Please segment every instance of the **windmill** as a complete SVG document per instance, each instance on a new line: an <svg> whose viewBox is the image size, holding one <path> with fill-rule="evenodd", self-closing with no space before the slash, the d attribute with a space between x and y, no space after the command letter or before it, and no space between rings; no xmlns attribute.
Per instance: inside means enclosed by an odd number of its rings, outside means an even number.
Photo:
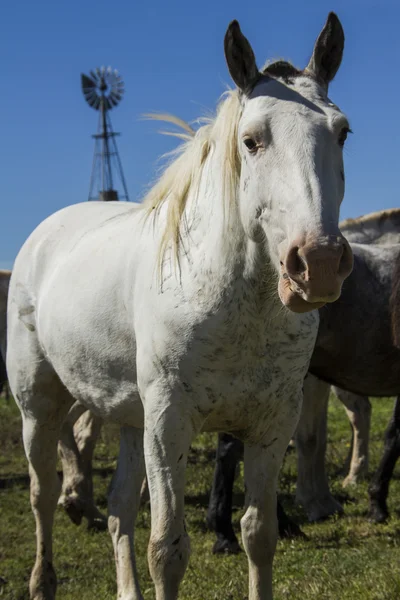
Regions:
<svg viewBox="0 0 400 600"><path fill-rule="evenodd" d="M84 96L89 105L99 112L98 130L96 134L92 136L95 140L95 146L89 192L89 200L99 199L105 201L118 200L119 196L117 190L113 188L118 178L122 186L123 192L121 199L129 200L126 184L115 138L119 135L113 131L109 114L110 110L118 105L122 98L124 91L124 83L118 71L109 67L101 67L90 71L90 75L81 74L81 83Z"/></svg>

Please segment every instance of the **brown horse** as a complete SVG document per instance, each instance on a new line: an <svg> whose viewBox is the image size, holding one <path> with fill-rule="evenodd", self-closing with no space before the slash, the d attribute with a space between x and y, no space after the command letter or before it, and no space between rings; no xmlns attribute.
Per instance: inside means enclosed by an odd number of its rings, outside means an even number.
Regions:
<svg viewBox="0 0 400 600"><path fill-rule="evenodd" d="M341 298L334 304L320 310L320 325L314 352L310 361L309 374L305 381L303 409L296 436L298 459L297 499L304 507L310 520L318 520L343 509L330 492L325 467L327 405L331 384L341 387L340 397L356 416L365 413L363 406L368 395L380 396L397 395L400 391L400 352L393 342L392 330L399 325L400 288L399 267L393 269L400 257L400 209L393 209L342 222L339 227L351 243L354 257L354 270L344 286ZM217 534L216 551L237 551L238 545L231 523L232 487L236 464L241 455L241 444L231 436L220 434L217 455L217 464L207 521ZM395 461L400 453L398 409L390 423L382 469L378 470L375 488L371 485L371 513L374 520L381 520L387 516L385 504L391 472Z"/></svg>

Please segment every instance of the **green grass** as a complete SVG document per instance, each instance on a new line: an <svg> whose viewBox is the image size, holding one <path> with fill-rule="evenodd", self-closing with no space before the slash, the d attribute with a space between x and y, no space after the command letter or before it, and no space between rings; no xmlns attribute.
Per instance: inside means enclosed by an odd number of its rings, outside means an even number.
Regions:
<svg viewBox="0 0 400 600"><path fill-rule="evenodd" d="M289 452L285 460L281 480L285 508L302 526L310 540L279 541L274 566L274 586L276 600L395 600L400 598L400 519L396 511L400 505L400 481L396 476L391 485L389 505L392 517L387 525L373 525L366 520L367 505L367 481L346 495L345 516L319 524L307 524L303 513L293 502L296 472L295 452ZM23 600L28 598L28 582L35 555L34 519L30 511L27 466L22 448L19 412L13 402L0 399L0 599ZM247 598L247 565L244 553L231 557L211 555L214 536L205 530L205 517L214 464L212 456L217 436L204 434L195 441L188 469L187 494L187 524L192 543L192 558L181 588L180 598L188 600L242 600ZM107 532L98 533L88 532L84 525L76 528L60 509L56 515L54 532L55 546L55 565L59 583L57 596L59 600L108 600L116 596L115 574L112 545ZM340 472L349 448L350 430L343 408L336 399L331 399L329 414L328 470L333 492L343 497ZM112 426L107 426L96 449L94 486L98 505L106 511L106 494L111 470L115 465L118 443L118 430ZM388 422L393 403L391 399L373 400L370 462L372 471L376 466L381 454L384 430ZM146 563L146 548L149 534L150 514L147 506L139 513L136 540L140 577L145 600L155 598ZM243 483L242 468L236 484L234 521L237 532L242 513Z"/></svg>

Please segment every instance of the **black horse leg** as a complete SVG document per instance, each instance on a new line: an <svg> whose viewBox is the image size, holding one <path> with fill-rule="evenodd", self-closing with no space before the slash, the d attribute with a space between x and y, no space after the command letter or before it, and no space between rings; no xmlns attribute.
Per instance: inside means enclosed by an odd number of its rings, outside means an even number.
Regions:
<svg viewBox="0 0 400 600"><path fill-rule="evenodd" d="M207 516L207 525L210 530L215 531L217 538L213 548L213 553L237 553L241 550L232 526L232 501L233 487L236 469L238 463L243 457L243 443L229 434L221 433L218 437L218 443L216 457L216 463L212 488Z"/></svg>
<svg viewBox="0 0 400 600"><path fill-rule="evenodd" d="M215 531L217 538L213 548L213 553L237 553L241 550L232 525L232 497L235 474L237 465L243 456L243 443L228 434L219 434L213 483L207 516L207 526L211 531ZM301 537L306 538L300 527L287 516L278 500L277 511L279 534L281 538Z"/></svg>
<svg viewBox="0 0 400 600"><path fill-rule="evenodd" d="M369 487L370 509L370 519L379 523L385 521L389 515L387 504L387 500L390 482L397 460L400 455L400 395L396 400L393 413L385 434L385 444L383 457Z"/></svg>

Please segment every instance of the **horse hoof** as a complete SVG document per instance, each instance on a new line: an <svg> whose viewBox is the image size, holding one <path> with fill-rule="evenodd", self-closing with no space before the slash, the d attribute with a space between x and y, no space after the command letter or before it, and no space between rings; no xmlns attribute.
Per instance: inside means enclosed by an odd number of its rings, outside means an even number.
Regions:
<svg viewBox="0 0 400 600"><path fill-rule="evenodd" d="M305 507L309 522L318 522L326 520L331 517L335 515L340 516L344 514L344 510L342 505L333 498L333 496L331 496L309 505Z"/></svg>
<svg viewBox="0 0 400 600"><path fill-rule="evenodd" d="M42 563L36 564L32 572L29 585L30 596L31 600L55 600L57 585L57 581L56 574L50 561L43 561Z"/></svg>
<svg viewBox="0 0 400 600"><path fill-rule="evenodd" d="M107 519L104 517L101 518L99 517L96 518L88 521L87 529L90 531L101 532L107 530Z"/></svg>
<svg viewBox="0 0 400 600"><path fill-rule="evenodd" d="M82 508L79 503L75 502L73 498L68 497L64 497L59 499L58 505L62 507L65 511L70 519L74 524L78 526L81 524L84 512Z"/></svg>
<svg viewBox="0 0 400 600"><path fill-rule="evenodd" d="M341 510L337 510L333 512L331 512L327 514L321 514L313 518L313 517L309 518L309 522L312 523L322 523L326 521L327 521L333 517L341 517L345 514L344 513L343 507Z"/></svg>
<svg viewBox="0 0 400 600"><path fill-rule="evenodd" d="M222 539L216 541L213 547L213 554L237 554L243 551L242 550L237 540L232 540Z"/></svg>
<svg viewBox="0 0 400 600"><path fill-rule="evenodd" d="M370 510L368 517L369 521L370 521L377 524L385 523L389 518L389 513L386 511L378 507L371 507Z"/></svg>
<svg viewBox="0 0 400 600"><path fill-rule="evenodd" d="M343 480L342 485L343 488L358 486L359 480L357 476L351 476L349 475Z"/></svg>
<svg viewBox="0 0 400 600"><path fill-rule="evenodd" d="M288 539L299 538L305 541L309 541L309 538L301 529L296 523L292 522L279 530L279 534L280 538L284 539Z"/></svg>

